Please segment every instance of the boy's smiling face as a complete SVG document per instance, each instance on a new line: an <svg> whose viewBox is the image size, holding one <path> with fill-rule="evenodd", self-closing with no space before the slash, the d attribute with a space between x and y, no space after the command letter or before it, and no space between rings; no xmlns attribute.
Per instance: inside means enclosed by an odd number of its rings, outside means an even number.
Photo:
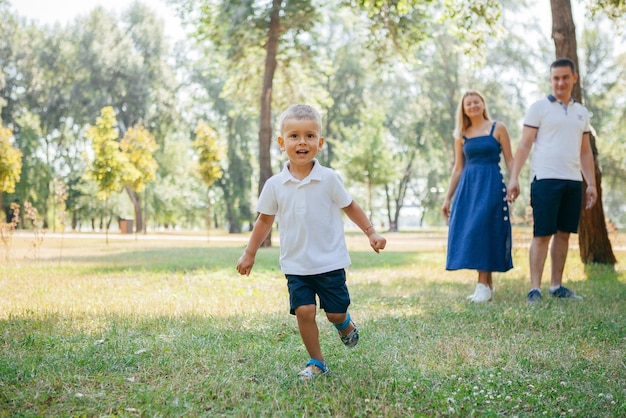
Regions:
<svg viewBox="0 0 626 418"><path fill-rule="evenodd" d="M290 169L307 168L310 170L313 160L324 144L324 139L320 134L320 127L318 123L315 119L303 119L289 118L284 121L281 134L278 138L279 145L281 150L286 152L290 162Z"/></svg>

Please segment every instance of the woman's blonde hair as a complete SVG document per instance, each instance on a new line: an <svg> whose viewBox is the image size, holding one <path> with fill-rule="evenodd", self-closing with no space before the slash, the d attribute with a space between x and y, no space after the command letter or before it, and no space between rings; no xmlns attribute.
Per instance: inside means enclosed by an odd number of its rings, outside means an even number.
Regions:
<svg viewBox="0 0 626 418"><path fill-rule="evenodd" d="M462 139L463 136L468 127L471 126L471 122L468 116L465 114L463 106L464 99L469 96L476 96L480 98L484 105L483 116L486 120L490 119L488 112L487 105L483 96L478 92L474 90L470 90L465 92L461 98L457 108L455 126L453 133L454 139Z"/></svg>

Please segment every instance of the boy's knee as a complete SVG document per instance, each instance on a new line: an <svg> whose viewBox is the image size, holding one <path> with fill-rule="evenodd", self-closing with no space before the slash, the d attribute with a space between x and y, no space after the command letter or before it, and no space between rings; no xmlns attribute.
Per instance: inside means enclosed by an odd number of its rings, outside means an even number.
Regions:
<svg viewBox="0 0 626 418"><path fill-rule="evenodd" d="M307 305L302 305L298 307L295 309L295 313L297 317L308 317L312 316L315 317L316 313L316 305L314 304L311 304Z"/></svg>
<svg viewBox="0 0 626 418"><path fill-rule="evenodd" d="M346 319L347 317L347 313L326 313L327 318L331 323L335 324L339 324L343 323Z"/></svg>

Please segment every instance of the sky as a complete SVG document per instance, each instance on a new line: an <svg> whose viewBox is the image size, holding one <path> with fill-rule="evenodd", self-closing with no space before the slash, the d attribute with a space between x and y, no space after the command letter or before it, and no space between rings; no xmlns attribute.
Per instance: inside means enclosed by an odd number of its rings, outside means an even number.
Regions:
<svg viewBox="0 0 626 418"><path fill-rule="evenodd" d="M107 10L113 11L118 14L129 8L132 0L9 0L13 10L17 11L18 15L43 24L50 24L59 23L63 25L71 21L76 17L80 15L86 15L97 6L101 6ZM144 4L155 11L164 21L166 34L174 40L180 39L184 37L184 32L171 6L168 6L164 0L139 0Z"/></svg>
<svg viewBox="0 0 626 418"><path fill-rule="evenodd" d="M57 22L63 24L74 19L78 15L84 15L99 5L108 10L113 10L118 13L128 8L131 0L9 0L18 14L27 18L36 20L42 23L51 24ZM156 11L158 15L164 19L168 35L175 37L183 37L183 31L171 7L166 4L165 0L139 0L144 4ZM541 20L544 31L550 31L550 20L551 14L549 0L536 0L533 15ZM577 2L573 2L572 6L576 15Z"/></svg>

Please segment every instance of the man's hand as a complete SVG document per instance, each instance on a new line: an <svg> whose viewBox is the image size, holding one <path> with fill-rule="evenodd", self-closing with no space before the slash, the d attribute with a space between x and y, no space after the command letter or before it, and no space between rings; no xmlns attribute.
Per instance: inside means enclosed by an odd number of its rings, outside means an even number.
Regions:
<svg viewBox="0 0 626 418"><path fill-rule="evenodd" d="M598 195L597 190L595 186L587 186L586 192L585 194L586 198L585 203L586 201L585 209L591 209L595 204L597 200Z"/></svg>
<svg viewBox="0 0 626 418"><path fill-rule="evenodd" d="M506 197L507 201L511 203L514 202L519 195L520 194L520 190L519 183L517 179L511 179L509 182L507 189L507 193Z"/></svg>

